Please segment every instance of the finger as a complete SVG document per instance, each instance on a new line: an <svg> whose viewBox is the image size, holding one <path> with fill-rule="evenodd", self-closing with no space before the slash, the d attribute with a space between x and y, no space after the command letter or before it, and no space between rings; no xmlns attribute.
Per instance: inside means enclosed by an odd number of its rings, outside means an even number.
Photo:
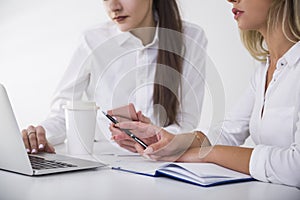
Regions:
<svg viewBox="0 0 300 200"><path fill-rule="evenodd" d="M190 138L188 137L184 137L184 135L176 136L171 135L173 134L169 134L165 133L167 134L162 134L163 139L158 141L158 142L151 145L147 148L145 149L144 154L147 155L151 157L151 159L168 161L175 161L181 157L188 149L190 142Z"/></svg>
<svg viewBox="0 0 300 200"><path fill-rule="evenodd" d="M144 149L145 150L140 144L136 143L135 144L135 148L137 152L141 155L145 154L144 153Z"/></svg>
<svg viewBox="0 0 300 200"><path fill-rule="evenodd" d="M135 147L135 142L131 140L123 140L118 142L119 146L128 150L132 152L136 153L137 151Z"/></svg>
<svg viewBox="0 0 300 200"><path fill-rule="evenodd" d="M137 121L138 119L135 107L133 103L129 103L128 108L128 110L131 120Z"/></svg>
<svg viewBox="0 0 300 200"><path fill-rule="evenodd" d="M52 146L48 141L45 145L44 151L48 153L55 153L55 150L53 146Z"/></svg>
<svg viewBox="0 0 300 200"><path fill-rule="evenodd" d="M151 137L157 134L163 128L155 126L151 124L147 124L139 121L137 122L122 122L115 125L117 127L121 129L127 129L129 130L137 136L143 138Z"/></svg>
<svg viewBox="0 0 300 200"><path fill-rule="evenodd" d="M110 139L115 140L119 140L130 139L130 137L118 128L114 127L114 125L112 125L109 127L109 131L110 130L112 134L112 138Z"/></svg>
<svg viewBox="0 0 300 200"><path fill-rule="evenodd" d="M23 129L21 133L22 133L22 136L23 142L25 146L27 153L30 153L31 151L31 150L28 137L27 134L28 133L26 129Z"/></svg>
<svg viewBox="0 0 300 200"><path fill-rule="evenodd" d="M113 111L111 110L107 110L107 114L113 116Z"/></svg>
<svg viewBox="0 0 300 200"><path fill-rule="evenodd" d="M143 138L143 140L146 144L150 145L154 143L158 142L158 140L156 136L152 136L152 137Z"/></svg>
<svg viewBox="0 0 300 200"><path fill-rule="evenodd" d="M39 126L36 127L36 131L38 150L40 151L44 151L44 149L46 145L47 142L46 137L45 129L43 127Z"/></svg>
<svg viewBox="0 0 300 200"><path fill-rule="evenodd" d="M130 119L125 117L119 116L114 116L118 122L131 121L133 120Z"/></svg>
<svg viewBox="0 0 300 200"><path fill-rule="evenodd" d="M31 153L35 153L39 152L37 150L37 142L36 131L34 126L29 126L27 129L28 139L29 137L29 142L31 150Z"/></svg>
<svg viewBox="0 0 300 200"><path fill-rule="evenodd" d="M138 121L140 121L146 123L151 123L151 120L147 117L143 115L141 111L138 111L137 113Z"/></svg>
<svg viewBox="0 0 300 200"><path fill-rule="evenodd" d="M124 118L128 120L134 120L136 121L137 119L136 112L133 104L128 104L130 105L127 105L117 108L110 110L107 111L107 115L108 114L115 117L120 117Z"/></svg>
<svg viewBox="0 0 300 200"><path fill-rule="evenodd" d="M118 144L124 146L129 146L134 148L135 150L135 146L136 142L134 140L130 139L126 139L124 140L118 141Z"/></svg>
<svg viewBox="0 0 300 200"><path fill-rule="evenodd" d="M150 145L144 150L144 154L149 155L151 155L152 153L152 155L158 152L162 149L167 146L167 144L165 140L161 140L157 142Z"/></svg>
<svg viewBox="0 0 300 200"><path fill-rule="evenodd" d="M122 116L116 115L111 115L112 117L116 119L117 122L130 121L132 121L132 119ZM108 115L110 115L109 113Z"/></svg>
<svg viewBox="0 0 300 200"><path fill-rule="evenodd" d="M118 123L115 125L117 128L132 130L136 130L141 128L138 126L141 126L141 122L129 121L126 121Z"/></svg>
<svg viewBox="0 0 300 200"><path fill-rule="evenodd" d="M117 135L122 134L122 131L118 128L115 127L114 124L110 124L109 129L112 135L113 136Z"/></svg>

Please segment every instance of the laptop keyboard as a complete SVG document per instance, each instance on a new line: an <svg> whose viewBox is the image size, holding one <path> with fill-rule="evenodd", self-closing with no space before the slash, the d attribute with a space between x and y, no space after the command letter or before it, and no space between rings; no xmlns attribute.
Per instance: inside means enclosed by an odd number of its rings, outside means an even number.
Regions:
<svg viewBox="0 0 300 200"><path fill-rule="evenodd" d="M44 158L35 156L33 156L29 154L29 158L33 169L39 170L44 169L64 168L74 167L78 167L75 165L63 162L52 160L48 160Z"/></svg>

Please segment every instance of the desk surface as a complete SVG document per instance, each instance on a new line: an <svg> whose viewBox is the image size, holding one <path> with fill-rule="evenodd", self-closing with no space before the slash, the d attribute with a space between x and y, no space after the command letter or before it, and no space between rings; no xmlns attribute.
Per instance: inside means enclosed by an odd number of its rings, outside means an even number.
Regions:
<svg viewBox="0 0 300 200"><path fill-rule="evenodd" d="M134 200L149 199L197 199L201 198L207 200L213 199L248 200L261 200L275 200L279 199L296 200L300 200L300 189L274 184L258 182L259 181L230 184L206 188L197 186L166 178L156 178L144 176L113 170L108 167L94 170L90 170L57 174L38 177L30 177L0 170L0 199L6 200L19 199L25 200L46 199L56 200L63 199L86 199L90 200L95 199L108 200L117 199L115 200L126 199ZM108 147L100 143L96 143L95 150L96 157L104 162L117 165L119 161L125 164L134 165L140 162L140 158L133 156L118 156L104 153ZM57 146L57 152L64 153L64 146Z"/></svg>

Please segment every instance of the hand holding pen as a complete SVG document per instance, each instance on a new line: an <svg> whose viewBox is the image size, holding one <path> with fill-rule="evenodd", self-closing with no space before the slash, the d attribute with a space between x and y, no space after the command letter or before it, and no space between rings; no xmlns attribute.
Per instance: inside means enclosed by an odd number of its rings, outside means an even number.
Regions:
<svg viewBox="0 0 300 200"><path fill-rule="evenodd" d="M120 129L139 144L145 149L149 146L145 143L130 131L131 130L125 129ZM110 115L106 113L103 110L102 112L109 120L115 124L120 123L117 120Z"/></svg>

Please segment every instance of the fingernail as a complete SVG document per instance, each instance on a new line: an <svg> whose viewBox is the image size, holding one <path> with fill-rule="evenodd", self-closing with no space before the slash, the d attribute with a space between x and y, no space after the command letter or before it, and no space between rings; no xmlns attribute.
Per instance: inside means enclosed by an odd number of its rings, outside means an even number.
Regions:
<svg viewBox="0 0 300 200"><path fill-rule="evenodd" d="M32 149L31 153L37 153L37 150L36 149Z"/></svg>
<svg viewBox="0 0 300 200"><path fill-rule="evenodd" d="M152 147L148 147L144 150L144 154L149 154L153 152L153 148Z"/></svg>
<svg viewBox="0 0 300 200"><path fill-rule="evenodd" d="M26 149L27 153L30 153L30 149Z"/></svg>
<svg viewBox="0 0 300 200"><path fill-rule="evenodd" d="M41 143L39 146L39 149L43 149L44 147L43 143L42 145Z"/></svg>

